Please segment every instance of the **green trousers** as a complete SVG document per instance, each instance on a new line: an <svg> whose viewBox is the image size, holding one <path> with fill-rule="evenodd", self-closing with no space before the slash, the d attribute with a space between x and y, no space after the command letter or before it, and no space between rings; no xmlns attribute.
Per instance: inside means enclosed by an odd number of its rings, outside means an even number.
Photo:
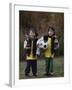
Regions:
<svg viewBox="0 0 72 90"><path fill-rule="evenodd" d="M48 74L53 72L53 58L49 57L51 58L47 58L45 59L46 69L45 67L46 71L45 69L47 75Z"/></svg>

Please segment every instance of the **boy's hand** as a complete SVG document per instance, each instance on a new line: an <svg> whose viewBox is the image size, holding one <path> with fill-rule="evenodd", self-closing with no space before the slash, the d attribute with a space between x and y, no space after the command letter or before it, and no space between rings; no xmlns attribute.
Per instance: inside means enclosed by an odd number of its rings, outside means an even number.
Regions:
<svg viewBox="0 0 72 90"><path fill-rule="evenodd" d="M56 39L55 38L54 43L58 43L58 40Z"/></svg>
<svg viewBox="0 0 72 90"><path fill-rule="evenodd" d="M32 47L26 47L26 49L30 49Z"/></svg>

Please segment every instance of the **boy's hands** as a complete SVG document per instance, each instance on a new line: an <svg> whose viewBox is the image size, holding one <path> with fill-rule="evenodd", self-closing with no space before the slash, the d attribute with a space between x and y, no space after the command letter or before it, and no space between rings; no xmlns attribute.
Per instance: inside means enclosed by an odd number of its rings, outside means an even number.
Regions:
<svg viewBox="0 0 72 90"><path fill-rule="evenodd" d="M26 47L26 49L30 49L32 47Z"/></svg>

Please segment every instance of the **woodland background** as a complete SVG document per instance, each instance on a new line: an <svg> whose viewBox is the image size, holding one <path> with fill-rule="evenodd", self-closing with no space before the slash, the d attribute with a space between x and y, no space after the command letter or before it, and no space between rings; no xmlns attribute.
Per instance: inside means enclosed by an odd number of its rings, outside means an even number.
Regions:
<svg viewBox="0 0 72 90"><path fill-rule="evenodd" d="M64 13L52 12L44 12L30 11L19 11L19 55L20 61L24 60L25 56L24 48L23 48L25 36L26 33L28 33L28 29L30 25L34 25L35 26L37 31L39 35L39 37L40 37L46 33L47 33L48 27L49 26L51 26L55 28L56 33L59 43L59 48L56 52L56 56L64 56Z"/></svg>

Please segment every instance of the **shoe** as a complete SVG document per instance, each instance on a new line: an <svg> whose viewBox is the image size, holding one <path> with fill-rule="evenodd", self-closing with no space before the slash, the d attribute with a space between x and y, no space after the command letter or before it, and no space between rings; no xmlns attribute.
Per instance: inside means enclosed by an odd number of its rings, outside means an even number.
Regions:
<svg viewBox="0 0 72 90"><path fill-rule="evenodd" d="M50 72L50 75L54 75L54 73L52 72Z"/></svg>
<svg viewBox="0 0 72 90"><path fill-rule="evenodd" d="M48 76L48 74L46 73L43 75Z"/></svg>
<svg viewBox="0 0 72 90"><path fill-rule="evenodd" d="M37 77L37 75L35 74L32 75L35 77Z"/></svg>
<svg viewBox="0 0 72 90"><path fill-rule="evenodd" d="M54 74L55 73L52 72L48 73L48 76L53 76Z"/></svg>
<svg viewBox="0 0 72 90"><path fill-rule="evenodd" d="M48 76L53 76L53 73L46 73L43 75Z"/></svg>
<svg viewBox="0 0 72 90"><path fill-rule="evenodd" d="M29 77L28 73L27 75L26 73L25 76Z"/></svg>

